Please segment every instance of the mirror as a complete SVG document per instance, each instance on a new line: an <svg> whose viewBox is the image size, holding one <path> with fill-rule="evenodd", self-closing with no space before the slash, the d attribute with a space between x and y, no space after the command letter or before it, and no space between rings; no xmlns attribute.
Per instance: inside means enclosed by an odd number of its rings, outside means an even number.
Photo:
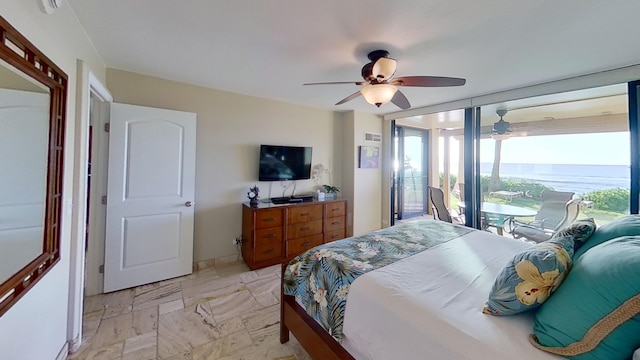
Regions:
<svg viewBox="0 0 640 360"><path fill-rule="evenodd" d="M39 256L42 251L42 242L44 234L45 193L49 123L49 89L34 84L6 62L0 60L0 155L0 169L12 169L0 176L0 264L0 282L4 282L26 265Z"/></svg>
<svg viewBox="0 0 640 360"><path fill-rule="evenodd" d="M0 317L14 304L60 260L60 223L62 207L62 183L67 83L67 76L53 63L4 19L0 17L0 217Z"/></svg>

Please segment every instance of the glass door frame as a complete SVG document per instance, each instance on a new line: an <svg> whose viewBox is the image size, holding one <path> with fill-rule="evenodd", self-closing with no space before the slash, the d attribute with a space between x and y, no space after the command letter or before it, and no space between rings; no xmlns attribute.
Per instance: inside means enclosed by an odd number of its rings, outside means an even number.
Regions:
<svg viewBox="0 0 640 360"><path fill-rule="evenodd" d="M471 184L471 186L465 186L464 195L466 208L465 212L466 226L480 228L480 221L481 215L479 211L480 206L481 194L479 149L480 145L480 104L473 107L464 108L463 149L463 176L465 184ZM628 116L630 139L630 195L629 214L640 214L640 80L628 81L623 80L619 83L626 83L628 88ZM390 210L390 225L394 225L397 200L396 190L399 186L397 170L392 166L391 173ZM389 118L391 126L390 139L391 143L390 150L392 162L399 157L395 149L397 121ZM593 83L587 87L597 87L597 84ZM542 92L530 96L543 96ZM580 89L572 88L565 91L571 91ZM492 99L498 103L500 99ZM601 85L603 86L610 85L611 83Z"/></svg>
<svg viewBox="0 0 640 360"><path fill-rule="evenodd" d="M422 182L422 202L423 206L421 214L428 213L428 196L427 185L431 174L429 166L430 165L429 154L429 130L404 126L397 126L395 120L391 122L391 131L392 143L391 150L393 162L391 189L391 205L390 224L394 225L397 220L405 220L404 201L405 197L404 186L405 181L404 172L404 162L405 152L405 131L408 130L419 132L422 140L421 165L423 173L421 174Z"/></svg>
<svg viewBox="0 0 640 360"><path fill-rule="evenodd" d="M465 186L465 225L474 228L480 228L481 215L479 210L481 202L481 185L479 152L481 135L480 131L481 107L465 108L464 133L464 182L473 186ZM630 204L629 214L640 214L640 80L627 82L628 90L628 115L630 139Z"/></svg>
<svg viewBox="0 0 640 360"><path fill-rule="evenodd" d="M631 180L630 189L630 214L638 214L640 209L640 128L639 124L640 110L640 80L628 82L628 99L629 109L628 113L629 119L630 143L630 158L631 162L630 167L630 176Z"/></svg>

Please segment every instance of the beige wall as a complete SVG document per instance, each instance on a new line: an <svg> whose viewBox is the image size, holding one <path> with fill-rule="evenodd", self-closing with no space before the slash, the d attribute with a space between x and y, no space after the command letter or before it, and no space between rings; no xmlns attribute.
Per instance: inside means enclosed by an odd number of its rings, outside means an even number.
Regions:
<svg viewBox="0 0 640 360"><path fill-rule="evenodd" d="M0 5L0 14L63 70L69 77L69 90L67 96L67 121L65 150L64 193L63 203L61 261L39 282L5 314L0 319L0 357L4 359L54 359L64 347L67 339L67 317L70 279L71 223L71 210L82 202L72 199L74 142L75 133L76 59L84 59L99 79L104 79L105 75L104 65L85 36L74 14L68 6L63 6L52 15L47 15L38 9L38 1L12 0L1 0Z"/></svg>
<svg viewBox="0 0 640 360"><path fill-rule="evenodd" d="M382 228L383 213L382 208L382 171L385 160L381 143L374 143L365 141L365 132L369 132L381 134L384 120L380 117L372 114L361 113L357 113L354 129L355 156L356 166L354 166L354 214L358 214L354 219L354 235L361 234ZM360 146L374 146L379 148L379 158L380 162L377 168L358 168Z"/></svg>
<svg viewBox="0 0 640 360"><path fill-rule="evenodd" d="M198 262L219 258L240 255L232 241L241 234L241 203L247 201L246 194L250 186L258 185L262 199L284 195L280 182L257 182L259 144L311 146L313 165L320 164L332 168L333 185L342 188L342 136L337 125L340 121L340 116L331 111L299 106L195 86L117 70L109 69L107 73L107 85L116 102L193 112L197 114L196 205L195 209L194 260ZM316 184L311 180L297 181L296 194L314 191ZM290 195L293 188L286 190L286 195Z"/></svg>
<svg viewBox="0 0 640 360"><path fill-rule="evenodd" d="M350 202L350 206L348 222L350 231L354 235L360 235L381 228L386 212L382 211L382 171L385 160L382 150L382 144L364 141L365 132L382 133L383 119L376 115L357 112L348 112L343 115L342 123L345 154L343 161L343 181L344 185L343 194ZM379 168L358 168L360 146L379 146L380 162Z"/></svg>
<svg viewBox="0 0 640 360"><path fill-rule="evenodd" d="M355 191L355 166L357 166L353 155L355 151L347 151L347 149L355 149L354 134L355 121L356 114L352 111L341 113L341 125L343 137L343 145L345 150L342 159L342 179L341 196L349 201L349 206L347 214L347 235L354 235L354 221L353 217L355 204L354 205Z"/></svg>

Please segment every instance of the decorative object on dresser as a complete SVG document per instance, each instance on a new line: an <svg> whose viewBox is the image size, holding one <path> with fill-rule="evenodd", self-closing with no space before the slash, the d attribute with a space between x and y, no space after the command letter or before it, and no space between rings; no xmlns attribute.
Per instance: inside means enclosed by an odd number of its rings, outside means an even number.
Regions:
<svg viewBox="0 0 640 360"><path fill-rule="evenodd" d="M331 185L325 185L321 186L323 187L325 195L324 194L324 199L333 199L337 198L337 193L340 192L339 188L336 187Z"/></svg>
<svg viewBox="0 0 640 360"><path fill-rule="evenodd" d="M244 203L243 208L242 231L242 253L244 260L252 270L280 263L289 260L312 247L346 237L346 222L347 200L331 200L329 201L311 201L302 203L281 205L261 204L254 206Z"/></svg>
<svg viewBox="0 0 640 360"><path fill-rule="evenodd" d="M253 186L255 187L250 188L248 194L247 192L247 196L250 200L250 205L253 206L257 206L259 203L260 198L259 195L259 189L257 186Z"/></svg>

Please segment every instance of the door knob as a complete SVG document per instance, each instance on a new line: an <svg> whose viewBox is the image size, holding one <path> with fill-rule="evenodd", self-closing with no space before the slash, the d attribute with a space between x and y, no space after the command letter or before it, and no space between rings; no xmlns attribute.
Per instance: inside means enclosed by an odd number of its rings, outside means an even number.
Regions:
<svg viewBox="0 0 640 360"><path fill-rule="evenodd" d="M185 204L186 207L191 207L194 203L195 205L195 202L189 201L188 200Z"/></svg>

